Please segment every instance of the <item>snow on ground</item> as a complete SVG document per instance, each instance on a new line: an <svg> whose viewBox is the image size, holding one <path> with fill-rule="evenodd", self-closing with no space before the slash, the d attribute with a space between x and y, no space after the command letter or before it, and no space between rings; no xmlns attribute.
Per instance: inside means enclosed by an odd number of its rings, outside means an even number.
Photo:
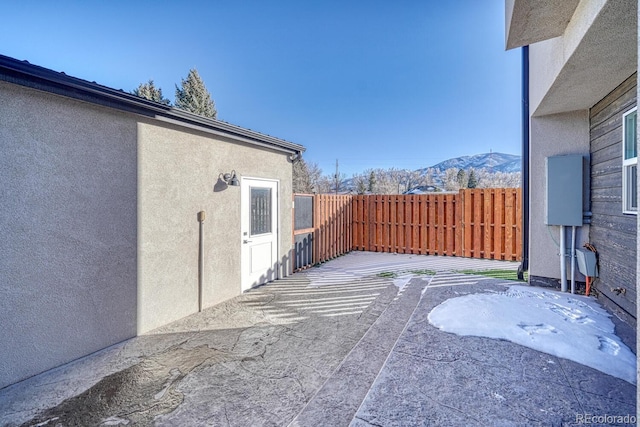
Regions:
<svg viewBox="0 0 640 427"><path fill-rule="evenodd" d="M516 270L520 263L483 259L475 259L452 257L366 252L359 252L355 251L313 268L306 270L302 273L310 279L310 286L319 286L330 285L366 279L385 273L396 273L396 278L413 273L413 277L424 276L424 272L428 270L435 272L453 271L469 269L482 270L495 269ZM398 280L395 284L401 288L404 280Z"/></svg>
<svg viewBox="0 0 640 427"><path fill-rule="evenodd" d="M543 352L580 363L636 385L636 356L615 334L615 328L610 316L593 298L516 285L509 287L508 291L465 295L447 300L433 309L428 317L430 323L443 331L464 335L486 337L507 340Z"/></svg>
<svg viewBox="0 0 640 427"><path fill-rule="evenodd" d="M415 277L419 277L418 275L410 273L404 273L406 274L401 274L394 278L393 280L393 284L401 290L403 290L405 286L409 283L409 281ZM423 278L423 279L428 280L428 279Z"/></svg>

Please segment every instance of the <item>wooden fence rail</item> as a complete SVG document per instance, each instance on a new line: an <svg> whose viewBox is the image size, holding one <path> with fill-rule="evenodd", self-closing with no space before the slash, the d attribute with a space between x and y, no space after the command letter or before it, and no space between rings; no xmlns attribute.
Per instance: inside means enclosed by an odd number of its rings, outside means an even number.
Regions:
<svg viewBox="0 0 640 427"><path fill-rule="evenodd" d="M304 195L313 198L312 208L307 202L304 209L312 209L313 222L312 227L294 225L294 239L297 254L300 248L311 248L312 254L304 257L296 256L296 269L326 261L353 250L383 252L454 256L508 260L521 260L521 219L521 190L514 188L502 189L464 189L457 193L418 195Z"/></svg>

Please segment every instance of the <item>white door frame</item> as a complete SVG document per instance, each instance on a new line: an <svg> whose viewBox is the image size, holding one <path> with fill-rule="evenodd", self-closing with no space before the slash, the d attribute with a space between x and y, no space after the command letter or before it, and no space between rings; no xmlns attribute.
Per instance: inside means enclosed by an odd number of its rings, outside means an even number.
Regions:
<svg viewBox="0 0 640 427"><path fill-rule="evenodd" d="M241 181L241 230L240 234L241 244L241 291L243 292L254 287L279 278L280 263L279 258L280 217L279 188L279 180L262 178L248 177L242 176ZM270 237L263 235L251 236L250 225L250 188L259 187L261 183L264 188L270 188L276 191L272 191L272 231ZM251 270L256 266L255 259L251 257L258 244L266 248L266 242L271 242L271 259L258 262L258 272ZM265 274L260 274L261 269Z"/></svg>

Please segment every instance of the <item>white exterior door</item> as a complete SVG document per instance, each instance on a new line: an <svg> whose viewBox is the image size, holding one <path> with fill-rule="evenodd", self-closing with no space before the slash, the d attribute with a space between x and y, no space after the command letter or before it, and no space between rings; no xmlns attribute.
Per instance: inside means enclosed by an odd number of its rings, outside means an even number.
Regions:
<svg viewBox="0 0 640 427"><path fill-rule="evenodd" d="M243 291L278 278L278 181L243 177L241 183L241 212L242 228L241 232L242 246L242 291Z"/></svg>

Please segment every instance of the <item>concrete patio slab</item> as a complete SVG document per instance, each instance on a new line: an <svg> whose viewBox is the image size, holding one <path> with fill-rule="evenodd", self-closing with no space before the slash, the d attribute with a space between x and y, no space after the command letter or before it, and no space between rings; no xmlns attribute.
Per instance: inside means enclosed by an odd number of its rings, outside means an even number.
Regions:
<svg viewBox="0 0 640 427"><path fill-rule="evenodd" d="M167 425L277 426L358 425L571 425L579 414L636 414L636 387L590 368L505 341L453 335L439 331L427 322L428 312L440 302L461 294L503 289L508 282L461 274L458 270L517 269L517 263L441 257L366 253L352 253L320 266L261 287L229 301L141 336L0 390L0 426L71 425ZM627 330L626 337L636 336Z"/></svg>
<svg viewBox="0 0 640 427"><path fill-rule="evenodd" d="M312 286L305 274L298 274L256 289L220 305L48 372L0 390L0 425L235 425L281 425L290 423L391 303L402 298L390 278L370 277L365 280L345 281L320 287Z"/></svg>
<svg viewBox="0 0 640 427"><path fill-rule="evenodd" d="M291 425L296 426L329 425L334 426L348 425L386 360L389 354L413 313L429 280L415 278L408 283L401 297L393 301L372 326L335 371L294 420Z"/></svg>
<svg viewBox="0 0 640 427"><path fill-rule="evenodd" d="M507 341L445 333L429 324L427 317L431 309L447 299L470 293L504 290L514 282L484 280L464 286L429 286L408 324L352 422L351 426L479 425L505 426L558 425L578 425L586 414L628 417L636 415L636 386L583 365L530 349ZM617 328L631 328L623 323L618 323Z"/></svg>

